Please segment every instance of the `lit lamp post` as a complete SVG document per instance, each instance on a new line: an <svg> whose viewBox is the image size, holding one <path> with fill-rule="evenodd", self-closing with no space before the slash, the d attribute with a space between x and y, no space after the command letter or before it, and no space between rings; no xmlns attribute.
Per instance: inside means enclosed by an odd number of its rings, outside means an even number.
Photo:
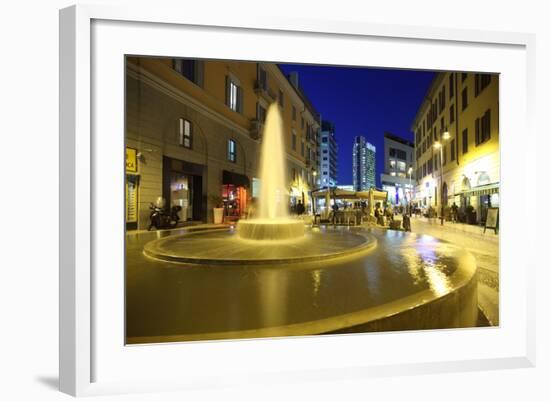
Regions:
<svg viewBox="0 0 550 401"><path fill-rule="evenodd" d="M440 174L440 189L441 217L441 225L445 224L444 223L444 216L443 193L443 146L441 142L435 141L433 145L435 150L439 150L440 154L439 162ZM451 137L448 131L443 132L441 137L443 142L447 141Z"/></svg>
<svg viewBox="0 0 550 401"><path fill-rule="evenodd" d="M316 179L317 173L316 169L314 169L312 170L313 180L313 190L316 190L317 188L317 183ZM312 212L315 217L316 211L315 199L313 196L313 191L312 193L311 199L312 203Z"/></svg>
<svg viewBox="0 0 550 401"><path fill-rule="evenodd" d="M409 181L409 205L411 202L413 197L412 184L412 175L413 167L411 166L410 165L408 169Z"/></svg>

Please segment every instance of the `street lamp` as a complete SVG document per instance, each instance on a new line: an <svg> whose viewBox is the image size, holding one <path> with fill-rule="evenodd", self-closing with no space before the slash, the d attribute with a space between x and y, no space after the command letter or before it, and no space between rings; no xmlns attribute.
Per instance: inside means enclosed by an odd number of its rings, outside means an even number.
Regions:
<svg viewBox="0 0 550 401"><path fill-rule="evenodd" d="M412 199L412 174L413 168L411 164L408 169L409 181L409 203L411 203Z"/></svg>
<svg viewBox="0 0 550 401"><path fill-rule="evenodd" d="M441 225L445 224L444 223L444 216L443 193L443 146L441 142L435 141L433 145L434 149L439 150L440 154L439 162L440 174L440 195L441 211L440 215L441 221ZM446 141L451 137L447 130L441 134L442 143Z"/></svg>
<svg viewBox="0 0 550 401"><path fill-rule="evenodd" d="M317 186L316 175L317 177L317 172L315 168L312 169L313 181L313 190L316 190ZM313 196L313 192L311 198L312 204L312 210L314 217L316 213L315 201L315 199Z"/></svg>

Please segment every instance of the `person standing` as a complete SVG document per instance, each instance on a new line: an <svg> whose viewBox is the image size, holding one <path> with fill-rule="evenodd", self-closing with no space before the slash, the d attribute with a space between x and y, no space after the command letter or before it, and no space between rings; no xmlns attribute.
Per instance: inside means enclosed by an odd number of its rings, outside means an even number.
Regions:
<svg viewBox="0 0 550 401"><path fill-rule="evenodd" d="M301 200L298 200L298 204L296 206L296 212L298 216L300 216L305 212L305 208Z"/></svg>
<svg viewBox="0 0 550 401"><path fill-rule="evenodd" d="M452 222L456 223L457 222L458 208L458 207L454 201L451 207L451 218Z"/></svg>

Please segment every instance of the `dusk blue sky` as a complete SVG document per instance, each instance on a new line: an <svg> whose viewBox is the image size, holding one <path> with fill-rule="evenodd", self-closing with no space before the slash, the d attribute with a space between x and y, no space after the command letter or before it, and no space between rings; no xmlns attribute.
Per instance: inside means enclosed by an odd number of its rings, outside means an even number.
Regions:
<svg viewBox="0 0 550 401"><path fill-rule="evenodd" d="M329 120L335 123L335 131L339 148L338 155L338 185L352 184L352 152L353 140L356 135L362 135L376 147L376 183L380 187L380 174L383 170L383 136L386 131L412 141L413 137L410 126L434 76L434 72L401 70L341 67L306 65L280 64L281 69L287 74L294 70L299 73L299 85L320 114L323 120Z"/></svg>

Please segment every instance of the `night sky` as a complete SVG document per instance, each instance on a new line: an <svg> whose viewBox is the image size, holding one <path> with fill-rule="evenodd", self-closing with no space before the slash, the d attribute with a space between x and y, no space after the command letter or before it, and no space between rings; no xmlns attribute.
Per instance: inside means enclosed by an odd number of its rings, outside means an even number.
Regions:
<svg viewBox="0 0 550 401"><path fill-rule="evenodd" d="M434 72L364 68L354 68L288 64L280 64L281 69L287 74L296 70L299 75L299 85L324 120L334 121L338 148L338 185L352 185L352 148L353 140L356 135L362 135L376 147L376 184L380 188L380 173L384 170L383 149L383 136L386 131L412 141L413 137L410 127L418 109L435 74Z"/></svg>

